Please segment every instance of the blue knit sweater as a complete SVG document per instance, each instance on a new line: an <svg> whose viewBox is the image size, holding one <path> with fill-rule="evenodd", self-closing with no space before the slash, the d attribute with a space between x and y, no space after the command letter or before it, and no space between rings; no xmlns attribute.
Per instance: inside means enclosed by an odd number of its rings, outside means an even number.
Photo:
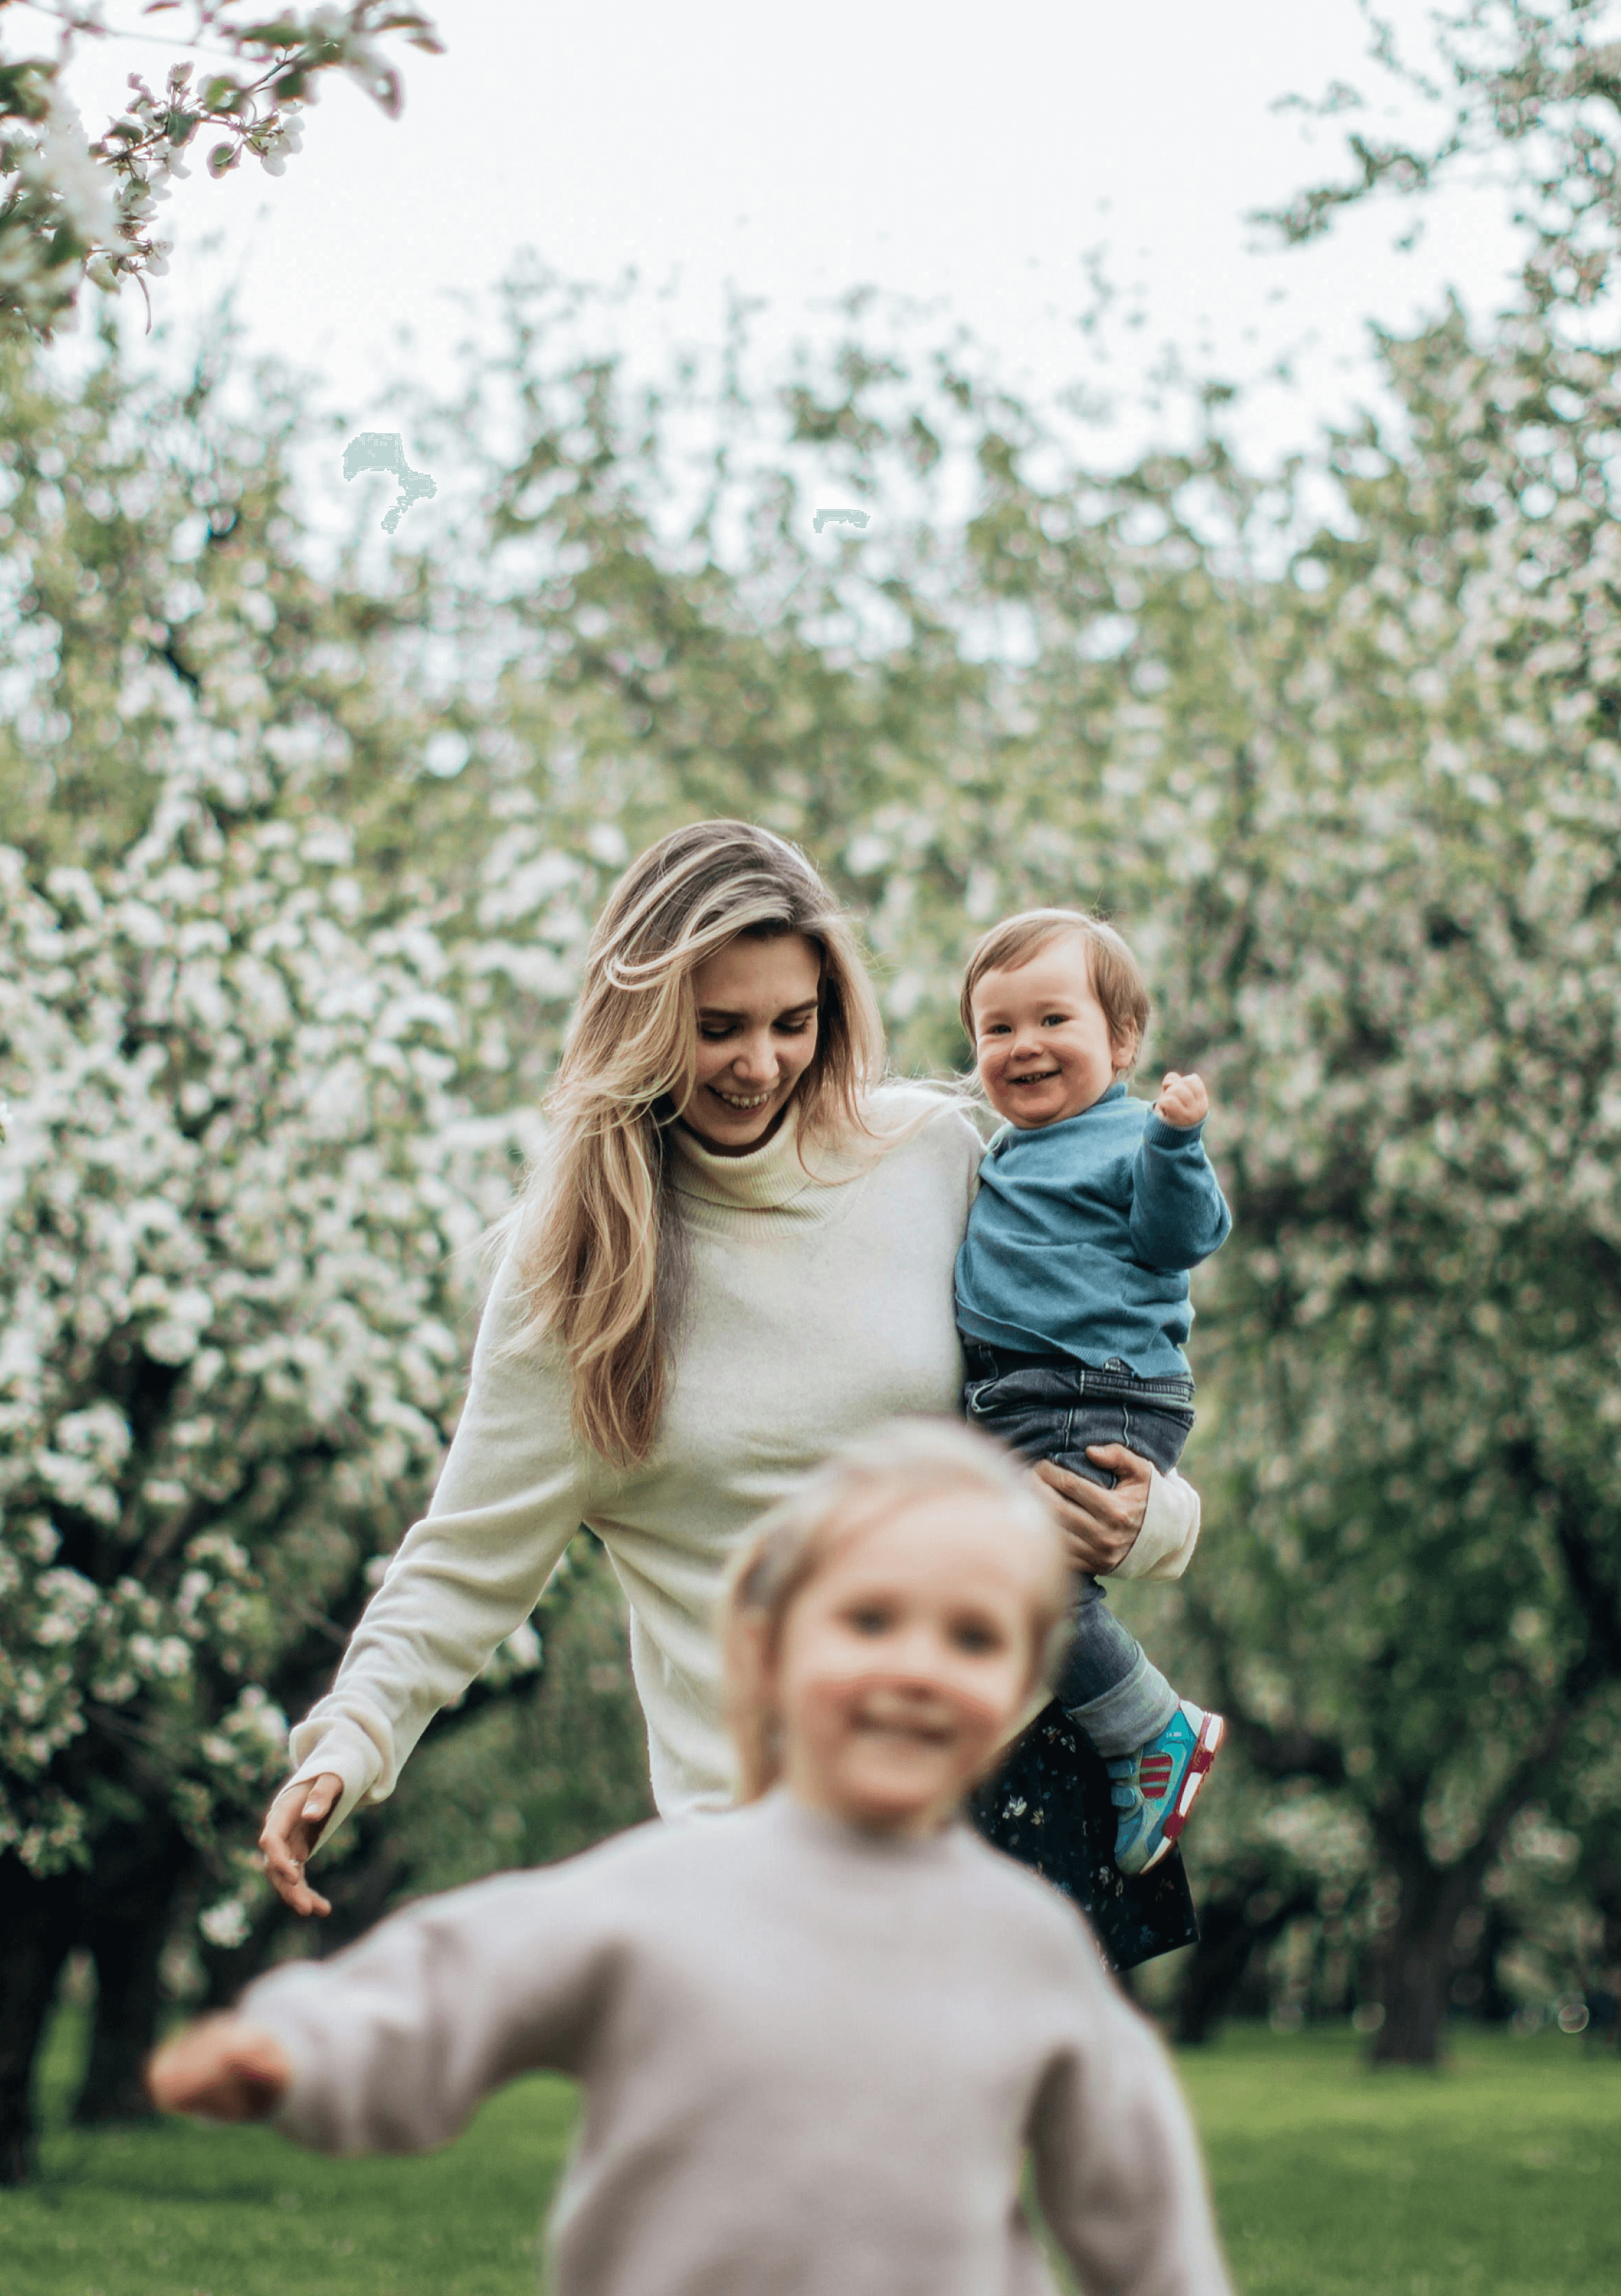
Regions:
<svg viewBox="0 0 1621 2296"><path fill-rule="evenodd" d="M1188 1374L1184 1348L1192 1319L1187 1271L1212 1254L1230 1233L1231 1213L1202 1147L1202 1127L1172 1128L1116 1082L1093 1106L1066 1120L1026 1130L1009 1126L993 1140L980 1168L979 1186L956 1264L957 1321L965 1336L1019 1351L1063 1355L1096 1367L1118 1357L1145 1379Z"/></svg>

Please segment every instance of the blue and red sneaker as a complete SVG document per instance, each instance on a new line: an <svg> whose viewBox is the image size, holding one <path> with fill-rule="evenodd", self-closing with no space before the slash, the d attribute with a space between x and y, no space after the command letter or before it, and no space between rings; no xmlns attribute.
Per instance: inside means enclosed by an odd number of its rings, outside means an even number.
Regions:
<svg viewBox="0 0 1621 2296"><path fill-rule="evenodd" d="M1224 1718L1183 1701L1158 1735L1131 1755L1105 1762L1112 1781L1111 1801L1118 1812L1114 1859L1120 1872L1134 1875L1150 1870L1168 1852L1182 1831L1225 1733Z"/></svg>

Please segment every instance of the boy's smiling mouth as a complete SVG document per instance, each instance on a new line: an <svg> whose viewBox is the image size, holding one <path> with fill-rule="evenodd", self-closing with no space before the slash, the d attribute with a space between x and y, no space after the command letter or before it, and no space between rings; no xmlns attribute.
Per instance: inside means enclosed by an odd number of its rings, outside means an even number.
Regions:
<svg viewBox="0 0 1621 2296"><path fill-rule="evenodd" d="M1052 1079L1059 1075L1059 1070L1055 1068L1016 1076L1009 1076L1006 1079L1007 1084L1011 1086L1033 1084Z"/></svg>

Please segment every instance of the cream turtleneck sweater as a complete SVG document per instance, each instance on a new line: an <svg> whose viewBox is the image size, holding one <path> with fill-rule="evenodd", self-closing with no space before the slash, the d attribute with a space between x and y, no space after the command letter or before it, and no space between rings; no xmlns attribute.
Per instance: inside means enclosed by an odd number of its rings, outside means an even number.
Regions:
<svg viewBox="0 0 1621 2296"><path fill-rule="evenodd" d="M930 1119L874 1160L823 1154L801 1164L795 1103L770 1143L745 1157L716 1156L678 1125L674 1183L689 1251L685 1296L658 1442L643 1465L618 1473L573 1439L567 1363L549 1347L514 1358L496 1353L515 1326L511 1251L496 1274L478 1334L466 1405L427 1515L407 1533L354 1633L332 1691L291 1734L294 1778L334 1772L345 1787L325 1839L360 1801L383 1800L434 1712L457 1696L531 1611L576 1529L584 1522L601 1538L630 1605L633 1671L648 1726L653 1797L663 1816L728 1805L733 1762L724 1728L715 1610L727 1559L765 1512L839 1443L894 1414L954 1415L963 1372L954 1317L954 1272L984 1144L961 1108L939 1102ZM1178 1477L1155 1478L1142 1531L1120 1576L1175 1575L1198 1537L1198 1496ZM870 1119L880 1131L921 1114L930 1096L897 1084L873 1095Z"/></svg>

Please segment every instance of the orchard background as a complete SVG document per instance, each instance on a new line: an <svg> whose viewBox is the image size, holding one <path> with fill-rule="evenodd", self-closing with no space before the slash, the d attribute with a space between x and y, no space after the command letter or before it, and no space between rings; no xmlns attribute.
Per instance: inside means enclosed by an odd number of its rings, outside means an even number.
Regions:
<svg viewBox="0 0 1621 2296"><path fill-rule="evenodd" d="M1189 1849L1204 1940L1141 1983L1195 2043L1232 2013L1354 2020L1376 2057L1435 2062L1451 2019L1612 2021L1621 1979L1621 410L1610 274L1621 221L1621 59L1587 4L1486 0L1456 19L1454 130L1424 152L1353 141L1351 173L1301 196L1279 227L1309 236L1348 201L1406 196L1482 151L1518 171L1529 257L1511 308L1379 338L1390 407L1279 470L1243 464L1221 388L1202 392L1196 443L1092 470L959 348L902 362L846 327L778 374L755 373L741 314L718 361L632 398L612 358L569 353L570 290L530 264L503 291L503 340L443 402L403 391L417 462L454 455L476 481L405 521L379 560L368 497L339 553L319 549L291 463L312 421L284 372L242 369L225 324L179 387L133 373L110 326L70 386L21 315L0 346L0 2176L29 2174L31 2070L58 1980L92 2005L81 2119L138 2115L138 2064L167 2006L225 2000L266 1960L312 1943L267 1892L250 1848L291 1718L320 1692L389 1551L424 1504L461 1401L480 1289L477 1240L521 1168L596 906L630 854L680 821L736 814L800 840L864 922L900 1068L961 1068L955 981L976 931L1015 906L1097 904L1142 951L1157 998L1150 1060L1204 1071L1235 1234L1196 1286L1201 1420L1186 1463L1207 1503L1198 1569L1123 1606L1188 1690L1232 1718L1232 1746ZM427 1742L398 1792L334 1846L326 1951L408 1894L574 1849L649 1808L617 1596L585 1536L536 1615ZM807 451L882 528L813 554ZM671 538L676 436L707 442L702 504Z"/></svg>

